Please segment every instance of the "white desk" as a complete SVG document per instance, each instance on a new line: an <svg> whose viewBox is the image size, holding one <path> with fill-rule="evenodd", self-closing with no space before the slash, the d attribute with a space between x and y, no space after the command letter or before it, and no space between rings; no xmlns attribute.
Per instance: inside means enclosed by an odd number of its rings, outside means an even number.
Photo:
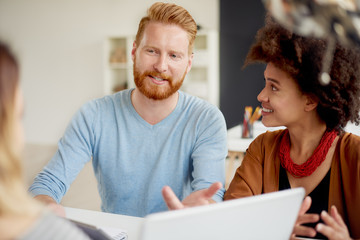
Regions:
<svg viewBox="0 0 360 240"><path fill-rule="evenodd" d="M106 213L102 212L80 209L75 208L65 207L66 214L66 218L98 226L110 227L119 228L127 231L128 237L129 240L136 240L140 238L140 234L142 222L143 222L143 218L129 216L123 215Z"/></svg>

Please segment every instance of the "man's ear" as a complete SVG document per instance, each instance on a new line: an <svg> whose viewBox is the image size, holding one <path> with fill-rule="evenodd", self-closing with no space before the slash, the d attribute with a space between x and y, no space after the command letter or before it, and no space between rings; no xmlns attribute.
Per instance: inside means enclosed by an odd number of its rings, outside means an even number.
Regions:
<svg viewBox="0 0 360 240"><path fill-rule="evenodd" d="M305 111L309 112L310 111L314 110L318 106L319 100L315 95L307 95L305 96L306 98Z"/></svg>
<svg viewBox="0 0 360 240"><path fill-rule="evenodd" d="M186 74L189 72L192 66L192 63L194 55L192 52L191 55L189 57L188 64L186 72Z"/></svg>
<svg viewBox="0 0 360 240"><path fill-rule="evenodd" d="M135 40L133 43L133 47L131 53L132 60L134 61L135 57L135 55L137 47Z"/></svg>

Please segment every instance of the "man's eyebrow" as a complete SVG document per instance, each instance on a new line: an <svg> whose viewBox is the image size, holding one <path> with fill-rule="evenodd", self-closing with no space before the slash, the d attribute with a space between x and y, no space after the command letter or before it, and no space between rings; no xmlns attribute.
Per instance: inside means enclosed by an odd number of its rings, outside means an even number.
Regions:
<svg viewBox="0 0 360 240"><path fill-rule="evenodd" d="M177 50L173 50L169 52L174 53L179 55L182 56L185 54L184 52L179 50L180 51Z"/></svg>
<svg viewBox="0 0 360 240"><path fill-rule="evenodd" d="M176 49L172 50L170 48L169 52L181 55L184 55L184 52L180 50L174 50ZM157 50L158 50L160 49L152 45L144 45L143 49L144 48L151 48Z"/></svg>
<svg viewBox="0 0 360 240"><path fill-rule="evenodd" d="M151 45L144 45L143 48L150 48L157 49L155 46Z"/></svg>

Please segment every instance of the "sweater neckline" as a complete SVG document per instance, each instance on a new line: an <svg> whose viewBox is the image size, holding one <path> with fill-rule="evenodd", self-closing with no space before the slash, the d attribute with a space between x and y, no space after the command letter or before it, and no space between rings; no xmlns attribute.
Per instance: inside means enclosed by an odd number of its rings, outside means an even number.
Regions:
<svg viewBox="0 0 360 240"><path fill-rule="evenodd" d="M178 91L179 96L178 101L175 108L174 109L168 116L159 122L153 125L144 120L138 113L135 109L132 103L131 99L131 95L132 91L136 88L133 88L129 90L127 94L128 106L129 111L130 111L137 120L144 126L150 129L155 129L164 125L173 120L176 116L181 108L181 106L183 102L183 93L180 91Z"/></svg>

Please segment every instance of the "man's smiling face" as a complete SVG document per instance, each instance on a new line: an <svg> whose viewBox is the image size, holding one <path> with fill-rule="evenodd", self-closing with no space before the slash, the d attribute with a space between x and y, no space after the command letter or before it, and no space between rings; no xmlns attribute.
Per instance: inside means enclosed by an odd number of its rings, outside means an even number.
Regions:
<svg viewBox="0 0 360 240"><path fill-rule="evenodd" d="M166 99L173 94L180 88L187 73L191 69L192 58L189 54L189 40L186 31L176 25L151 22L147 25L144 34L139 46L134 46L132 53L134 64L134 77L135 83L140 92L149 98L156 100Z"/></svg>

